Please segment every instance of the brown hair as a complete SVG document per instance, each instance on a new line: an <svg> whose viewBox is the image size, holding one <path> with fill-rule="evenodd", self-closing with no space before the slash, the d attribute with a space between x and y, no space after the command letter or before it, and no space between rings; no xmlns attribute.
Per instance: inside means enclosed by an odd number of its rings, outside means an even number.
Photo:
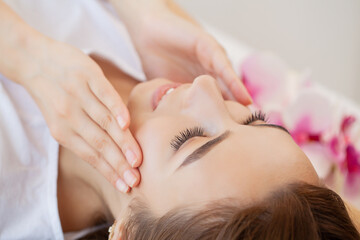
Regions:
<svg viewBox="0 0 360 240"><path fill-rule="evenodd" d="M291 184L273 193L265 200L248 207L239 207L224 201L205 206L202 210L195 211L190 209L175 209L160 217L155 217L145 205L139 203L132 205L131 213L124 226L122 240L203 240L268 239L290 239L294 240L315 239L360 239L359 233L352 222L341 197L329 189L304 183Z"/></svg>

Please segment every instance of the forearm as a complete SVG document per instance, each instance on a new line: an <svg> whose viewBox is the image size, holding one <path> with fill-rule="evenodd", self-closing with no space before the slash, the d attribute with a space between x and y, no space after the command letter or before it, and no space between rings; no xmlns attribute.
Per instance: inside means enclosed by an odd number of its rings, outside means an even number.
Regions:
<svg viewBox="0 0 360 240"><path fill-rule="evenodd" d="M158 24L159 29L169 19L170 22L169 16L176 16L191 23L195 26L201 26L188 14L178 5L172 0L109 0L118 14L124 23L133 40L134 41L138 40L143 41L143 36L142 32L149 31L149 26L153 28L154 23ZM159 19L163 19L160 22Z"/></svg>
<svg viewBox="0 0 360 240"><path fill-rule="evenodd" d="M20 84L24 84L24 82L31 78L36 71L38 59L46 53L46 44L48 44L49 40L24 22L13 10L2 1L0 0L0 72L10 79Z"/></svg>
<svg viewBox="0 0 360 240"><path fill-rule="evenodd" d="M169 3L173 1L169 0L110 0L110 2L113 6L115 10L128 28L131 27L135 27L141 20L142 22L142 17L146 15L146 12L152 11L153 9L160 10L166 8L167 8Z"/></svg>

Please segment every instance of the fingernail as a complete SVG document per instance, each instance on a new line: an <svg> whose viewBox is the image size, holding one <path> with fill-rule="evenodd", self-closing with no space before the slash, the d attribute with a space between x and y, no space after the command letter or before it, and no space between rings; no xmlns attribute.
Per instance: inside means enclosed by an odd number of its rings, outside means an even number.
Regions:
<svg viewBox="0 0 360 240"><path fill-rule="evenodd" d="M127 170L126 172L125 170L124 177L125 181L129 186L133 187L135 184L137 180L135 176L131 171L132 170Z"/></svg>
<svg viewBox="0 0 360 240"><path fill-rule="evenodd" d="M125 128L127 123L126 122L122 116L117 116L117 121L121 128L124 130L124 128Z"/></svg>
<svg viewBox="0 0 360 240"><path fill-rule="evenodd" d="M132 167L134 168L134 167L137 162L137 158L135 154L132 150L128 149L129 150L126 150L125 154L126 158Z"/></svg>
<svg viewBox="0 0 360 240"><path fill-rule="evenodd" d="M116 183L116 188L120 191L124 193L127 193L129 190L129 186L128 186L120 179L118 179Z"/></svg>

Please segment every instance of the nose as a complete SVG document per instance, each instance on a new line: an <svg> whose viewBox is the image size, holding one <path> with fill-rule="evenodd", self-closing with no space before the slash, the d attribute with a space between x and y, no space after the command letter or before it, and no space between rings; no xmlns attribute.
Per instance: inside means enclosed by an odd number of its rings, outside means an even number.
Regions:
<svg viewBox="0 0 360 240"><path fill-rule="evenodd" d="M217 128L222 126L225 122L229 115L227 111L226 106L218 86L215 79L210 76L204 75L196 78L190 88L188 89L184 99L183 98L184 104L182 110L193 117L193 118L207 126L213 126Z"/></svg>
<svg viewBox="0 0 360 240"><path fill-rule="evenodd" d="M210 101L207 103L213 102L222 103L223 105L223 97L222 97L220 89L216 82L216 80L212 77L208 75L202 75L194 79L193 83L189 89L188 92L186 99L186 105L192 105L198 101L202 102L206 101Z"/></svg>

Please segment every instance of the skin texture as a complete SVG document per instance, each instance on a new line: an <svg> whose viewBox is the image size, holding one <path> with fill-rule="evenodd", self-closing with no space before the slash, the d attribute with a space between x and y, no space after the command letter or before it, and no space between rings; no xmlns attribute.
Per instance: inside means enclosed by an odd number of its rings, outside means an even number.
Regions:
<svg viewBox="0 0 360 240"><path fill-rule="evenodd" d="M224 198L235 198L242 204L249 204L262 198L270 191L290 182L301 181L312 183L318 183L318 178L309 160L287 133L281 130L264 126L256 126L265 122L257 121L247 125L240 124L252 113L245 107L235 102L224 101L214 79L209 76L200 76L194 80L194 84L185 84L177 88L162 99L154 112L150 104L152 91L169 81L164 79L159 79L148 83L140 84L132 91L128 104L133 122L131 129L142 147L145 160L140 169L143 181L138 188L133 191L134 196L144 197L155 213L162 214L175 207L185 205L192 205ZM176 170L188 154L204 143L220 135L226 131L230 131L227 138L220 143L201 159L188 165ZM205 137L196 137L189 140L175 153L169 143L175 134L187 127L202 126L205 130Z"/></svg>
<svg viewBox="0 0 360 240"><path fill-rule="evenodd" d="M184 84L162 99L155 112L151 105L151 94L160 86L170 81L165 79L159 79L136 85L128 98L128 92L121 90L125 83L130 87L137 84L130 79L121 79L115 78L111 81L123 98L127 99L132 120L130 128L143 150L144 161L139 170L142 176L141 184L126 195L122 194L113 189L96 171L74 156L66 149L61 149L58 189L59 209L64 229L78 230L95 223L94 217L101 215L109 221L118 220L115 228L118 235L121 228L121 219L126 218L128 206L134 198L142 199L155 214L160 215L175 207L184 206L194 207L212 200L228 198L245 205L261 199L271 191L285 184L299 180L318 185L319 180L309 160L286 132L273 128L241 125L241 122L249 116L250 110L239 103L231 101L224 101L215 80L209 76L202 76L195 79L193 84ZM176 170L186 156L202 144L222 134L226 130L232 131L225 139L199 160ZM186 142L175 154L169 143L175 134L187 127L202 126L206 131L207 136L194 138ZM93 206L85 206L84 199L92 199ZM79 220L71 224L72 217L76 215ZM251 125L265 124L259 120ZM74 180L79 183L75 188ZM68 224L66 229L63 224Z"/></svg>
<svg viewBox="0 0 360 240"><path fill-rule="evenodd" d="M118 193L98 172L76 156L68 149L61 147L59 159L58 198L59 212L64 232L79 230L96 225L99 219L105 219L108 223L117 220L113 227L114 231L113 239L120 239L122 224L126 220L128 206L135 197L146 203L154 213L160 215L175 206L186 206L195 207L205 202L226 197L245 205L257 201L274 189L290 182L300 180L315 184L319 183L316 173L308 160L288 134L278 129L250 126L238 124L250 113L247 108L236 102L222 100L213 78L205 76L196 79L193 85L185 85L167 96L155 112L149 106L149 96L156 88L169 80L161 79L140 84L123 73L108 61L98 58L94 58L109 80L130 108L134 123L131 127L144 151L144 164L139 168L143 178L138 188L133 188L129 194ZM192 126L195 122L201 124L204 120L207 127L215 130L211 131L214 136L229 128L234 132L200 160L174 172L188 153L208 139L199 138L190 140L175 155L169 148L169 138L185 127ZM360 212L355 208L347 204L351 217L359 230ZM187 108L181 110L174 107L179 105ZM187 100L192 99L189 105L183 105ZM253 125L263 123L254 121Z"/></svg>
<svg viewBox="0 0 360 240"><path fill-rule="evenodd" d="M12 80L24 86L34 99L41 110L53 136L60 144L70 149L77 155L99 171L115 188L126 193L140 182L140 175L136 168L143 162L141 149L128 128L130 121L128 110L122 99L108 81L99 66L88 56L71 46L46 37L29 26L4 3L0 0L0 35L6 37L0 39L0 55L5 57L0 57L0 72ZM113 0L112 2L127 27L142 62L143 68L148 78L177 76L172 80L191 82L197 75L207 73L217 77L225 96L230 99L235 99L247 105L252 101L240 80L236 75L222 47L194 21L176 5L172 1L158 0Z"/></svg>
<svg viewBox="0 0 360 240"><path fill-rule="evenodd" d="M177 82L192 82L195 77L204 74L212 75L217 80L220 87L225 98L238 101L245 105L250 104L252 100L244 86L235 72L224 50L216 40L210 35L191 17L173 1L167 0L126 0L122 1L116 0L112 0L113 5L123 20L128 30L141 59L144 71L148 79L152 79L161 77L170 79Z"/></svg>

